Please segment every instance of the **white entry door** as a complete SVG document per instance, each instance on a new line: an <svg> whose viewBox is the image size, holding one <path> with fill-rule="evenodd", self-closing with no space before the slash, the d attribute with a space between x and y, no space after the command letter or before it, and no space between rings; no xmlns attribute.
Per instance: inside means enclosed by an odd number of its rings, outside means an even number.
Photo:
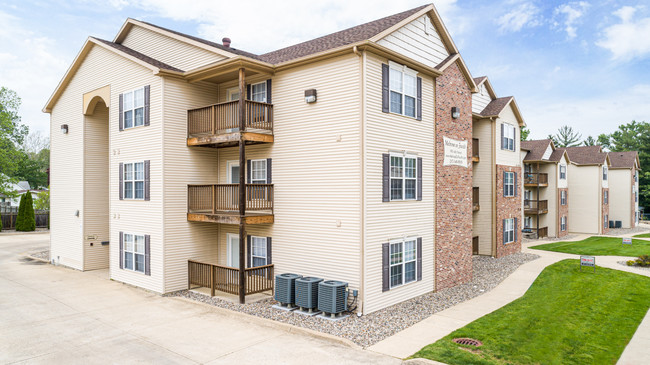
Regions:
<svg viewBox="0 0 650 365"><path fill-rule="evenodd" d="M227 266L235 268L239 268L239 236L235 234L227 234Z"/></svg>

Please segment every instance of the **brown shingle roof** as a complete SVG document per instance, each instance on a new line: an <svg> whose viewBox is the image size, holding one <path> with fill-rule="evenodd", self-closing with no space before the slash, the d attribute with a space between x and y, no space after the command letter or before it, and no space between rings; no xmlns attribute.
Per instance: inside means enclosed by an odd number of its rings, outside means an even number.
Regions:
<svg viewBox="0 0 650 365"><path fill-rule="evenodd" d="M545 139L541 140L521 141L521 149L525 149L529 151L525 157L523 161L541 161L543 156L551 142L551 139Z"/></svg>
<svg viewBox="0 0 650 365"><path fill-rule="evenodd" d="M505 97L501 97L493 100L485 107L483 111L481 111L480 115L485 116L498 116L509 103L513 98L513 96L509 96Z"/></svg>
<svg viewBox="0 0 650 365"><path fill-rule="evenodd" d="M626 151L624 152L609 152L609 156L611 165L611 168L629 168L631 169L635 167L635 163L638 155L638 151Z"/></svg>
<svg viewBox="0 0 650 365"><path fill-rule="evenodd" d="M183 72L183 71L179 69L145 55L132 49L127 47L120 44L97 38L91 37L93 39L125 53L138 59L160 69L168 70L172 71Z"/></svg>
<svg viewBox="0 0 650 365"><path fill-rule="evenodd" d="M555 149L549 158L549 161L558 162L560 162L564 153L566 149L564 148L558 148L556 149Z"/></svg>
<svg viewBox="0 0 650 365"><path fill-rule="evenodd" d="M391 27L428 6L428 4L410 10L373 21L340 31L311 40L261 55L260 58L264 61L274 64L283 62L354 43L369 39L387 29Z"/></svg>
<svg viewBox="0 0 650 365"><path fill-rule="evenodd" d="M486 78L487 80L487 76L480 76L482 77L477 77L473 79L475 83L477 86L481 84Z"/></svg>
<svg viewBox="0 0 650 365"><path fill-rule="evenodd" d="M569 157L570 161L575 163L579 165L583 165L604 164L606 161L607 153L602 152L600 146L579 146L577 147L567 147L566 150Z"/></svg>

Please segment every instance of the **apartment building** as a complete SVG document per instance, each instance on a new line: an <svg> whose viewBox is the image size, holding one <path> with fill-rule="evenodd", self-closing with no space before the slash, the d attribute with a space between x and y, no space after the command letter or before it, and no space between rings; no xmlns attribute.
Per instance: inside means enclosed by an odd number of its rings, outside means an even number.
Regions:
<svg viewBox="0 0 650 365"><path fill-rule="evenodd" d="M525 234L530 234L533 238L554 237L562 237L567 235L569 231L569 212L568 167L570 163L565 149L556 149L551 139L521 141L524 168L523 179L524 192L523 209L523 229Z"/></svg>
<svg viewBox="0 0 650 365"><path fill-rule="evenodd" d="M608 154L599 146L581 146L579 147L569 147L565 149L570 162L568 169L568 175L574 177L568 180L569 202L569 212L570 232L575 233L604 234L609 231L610 203L609 174L610 160Z"/></svg>
<svg viewBox="0 0 650 365"><path fill-rule="evenodd" d="M53 263L83 270L109 268L109 278L160 293L186 289L188 284L237 295L242 303L248 295L273 289L273 273L291 272L347 282L358 294L359 310L365 314L425 293L466 282L472 278L472 126L485 123L484 164L494 161L499 178L488 181L495 196L485 200L499 226L484 239L492 246L483 253L499 256L520 250L517 223L521 201L516 189L521 171L518 127L524 124L513 98L491 99L477 112L472 105L477 86L433 5L427 5L259 56L233 47L236 42L225 37L220 44L129 18L112 41L89 37L43 110L51 115L51 207L52 211L51 256Z"/></svg>
<svg viewBox="0 0 650 365"><path fill-rule="evenodd" d="M520 251L521 247L522 171L520 128L526 125L513 96L498 98L487 76L473 79L479 90L472 97L473 177L473 220L472 229L474 254L500 257Z"/></svg>
<svg viewBox="0 0 650 365"><path fill-rule="evenodd" d="M637 226L640 218L639 214L639 179L640 163L637 151L628 151L626 152L609 152L608 154L611 164L609 168L609 190L612 197L609 208L610 215L609 219L611 228L612 223L615 228L632 228Z"/></svg>

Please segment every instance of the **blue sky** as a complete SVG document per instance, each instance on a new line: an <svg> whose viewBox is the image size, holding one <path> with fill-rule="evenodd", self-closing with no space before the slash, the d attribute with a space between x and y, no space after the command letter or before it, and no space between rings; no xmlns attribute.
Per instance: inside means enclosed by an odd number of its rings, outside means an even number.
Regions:
<svg viewBox="0 0 650 365"><path fill-rule="evenodd" d="M466 0L434 1L474 77L488 75L499 96L514 95L534 138L544 138L564 124L569 124L586 136L615 130L619 124L633 120L650 122L650 5L647 1L621 0L587 1L544 1L514 0L490 1ZM235 47L256 53L263 53L421 5L424 1L400 1L374 0L370 9L364 2L322 0L315 2L301 0L275 1L209 1L126 0L0 1L0 85L16 90L23 99L21 114L25 123L32 129L48 134L50 117L40 111L89 34L111 41L126 18L131 17L216 41L227 35Z"/></svg>

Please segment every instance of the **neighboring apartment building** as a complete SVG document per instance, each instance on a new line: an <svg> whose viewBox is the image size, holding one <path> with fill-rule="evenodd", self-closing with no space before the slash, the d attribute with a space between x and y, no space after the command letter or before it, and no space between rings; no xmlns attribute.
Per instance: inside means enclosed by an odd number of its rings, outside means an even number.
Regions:
<svg viewBox="0 0 650 365"><path fill-rule="evenodd" d="M530 232L535 238L552 237L562 237L567 235L569 231L569 210L568 167L570 163L565 149L556 149L553 143L549 138L543 140L521 141L522 151L526 151L523 160L524 165L523 182L524 187L523 214L523 226L524 232Z"/></svg>
<svg viewBox="0 0 650 365"><path fill-rule="evenodd" d="M522 172L520 130L525 124L514 97L497 97L488 78L484 76L474 79L479 91L472 95L473 146L473 253L498 257L521 251L521 221L522 197L521 182Z"/></svg>
<svg viewBox="0 0 650 365"><path fill-rule="evenodd" d="M433 5L427 5L259 56L231 47L229 38L219 44L128 18L113 41L89 38L43 110L51 114L51 208L52 212L51 261L82 270L109 268L110 278L163 294L193 285L210 285L244 299L246 295L273 288L273 273L289 272L343 281L359 291L359 309L365 314L431 291L467 282L472 278L472 181L471 152L472 122L485 125L485 165L494 160L497 178L488 182L495 196L484 201L498 227L484 239L500 241L483 253L499 256L520 250L517 228L521 198L516 187L521 173L518 126L524 125L513 98L499 98L472 112L472 94L477 87Z"/></svg>
<svg viewBox="0 0 650 365"><path fill-rule="evenodd" d="M576 233L605 234L609 231L610 194L609 172L610 160L607 153L602 151L600 146L565 147L570 162L568 171L568 175L572 177L568 182L569 200L569 212L570 232Z"/></svg>
<svg viewBox="0 0 650 365"><path fill-rule="evenodd" d="M639 214L639 179L640 163L637 151L628 151L626 152L609 152L608 154L611 164L609 171L609 190L612 198L610 202L609 211L610 215L609 220L617 228L632 228L637 226L640 218Z"/></svg>

